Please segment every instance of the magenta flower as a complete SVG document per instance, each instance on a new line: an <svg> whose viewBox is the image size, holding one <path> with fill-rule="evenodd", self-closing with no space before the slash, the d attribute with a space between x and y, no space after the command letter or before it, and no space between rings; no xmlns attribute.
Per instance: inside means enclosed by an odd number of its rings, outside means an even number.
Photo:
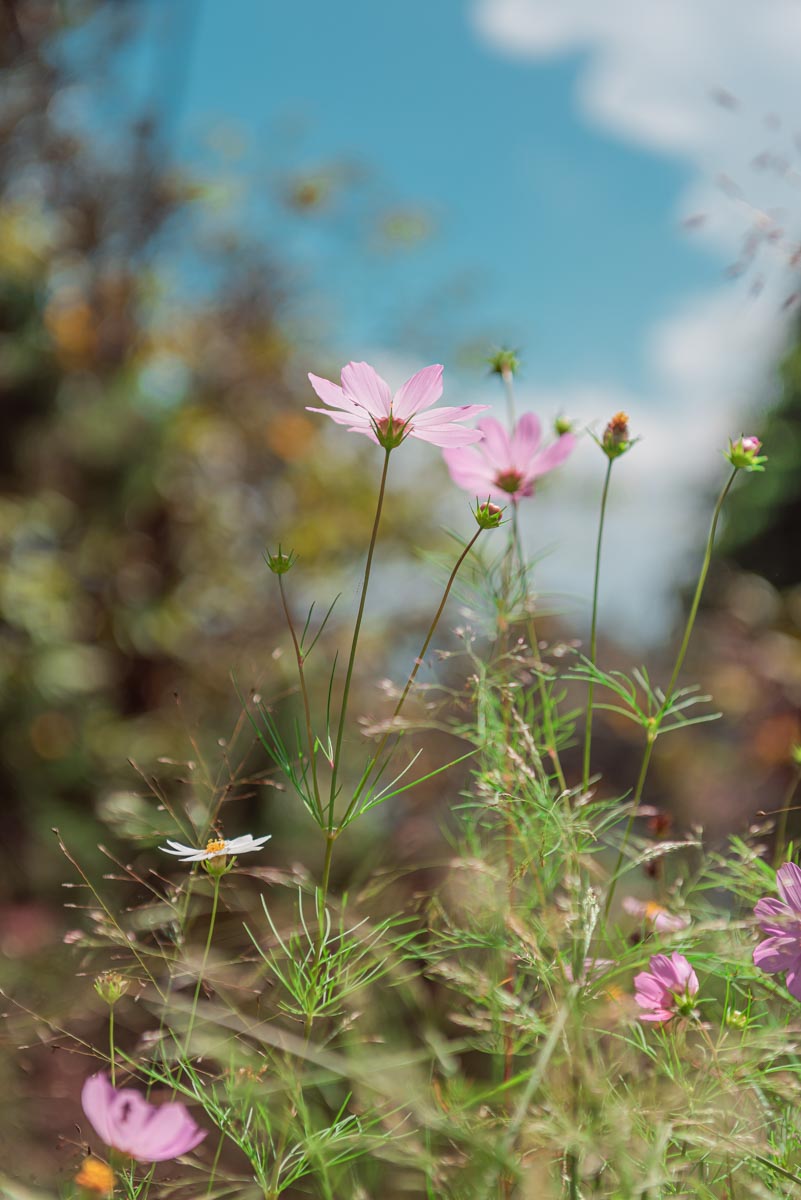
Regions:
<svg viewBox="0 0 801 1200"><path fill-rule="evenodd" d="M692 1012L695 997L699 989L698 979L692 966L683 955L673 952L670 957L660 954L652 956L649 963L649 971L639 973L634 980L636 1002L644 1011L639 1014L641 1020L659 1023L668 1023L676 1014L687 1015Z"/></svg>
<svg viewBox="0 0 801 1200"><path fill-rule="evenodd" d="M462 428L458 423L485 410L487 405L471 405L441 408L427 413L442 395L442 365L427 366L407 380L393 397L390 387L371 366L363 362L350 362L341 372L342 387L309 373L310 381L319 398L330 407L321 409L308 406L308 411L324 413L337 423L347 426L349 431L362 433L387 449L393 449L409 436L443 447L460 447L479 440L482 435L478 430Z"/></svg>
<svg viewBox="0 0 801 1200"><path fill-rule="evenodd" d="M769 936L753 950L753 963L762 971L769 974L784 973L787 988L794 997L801 1000L801 869L793 863L786 863L777 870L776 881L782 900L770 897L759 900L753 911L763 932Z"/></svg>
<svg viewBox="0 0 801 1200"><path fill-rule="evenodd" d="M541 429L539 419L532 413L526 413L518 421L511 436L495 418L485 418L476 426L484 438L476 449L448 449L443 456L452 478L457 485L479 497L516 501L533 495L536 480L562 463L575 447L576 439L572 433L564 433L546 449L540 449Z"/></svg>
<svg viewBox="0 0 801 1200"><path fill-rule="evenodd" d="M132 1089L115 1090L105 1073L98 1073L88 1078L83 1085L81 1098L84 1111L98 1136L109 1146L142 1162L158 1162L179 1157L193 1149L206 1137L206 1132L198 1127L183 1104L179 1102L171 1102L158 1106L152 1105L138 1092Z"/></svg>

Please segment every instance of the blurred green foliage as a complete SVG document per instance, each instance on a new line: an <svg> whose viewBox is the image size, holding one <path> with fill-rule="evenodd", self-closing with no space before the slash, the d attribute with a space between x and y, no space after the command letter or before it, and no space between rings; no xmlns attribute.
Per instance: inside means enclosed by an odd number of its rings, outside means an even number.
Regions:
<svg viewBox="0 0 801 1200"><path fill-rule="evenodd" d="M356 446L307 412L306 366L324 371L324 361L295 366L284 279L267 250L242 233L214 239L203 234L204 182L175 174L151 121L117 129L114 156L102 152L90 130L61 118L59 101L75 83L61 42L72 24L82 25L82 61L109 56L129 26L91 25L96 5L13 3L4 10L2 74L8 99L0 123L0 400L3 416L0 468L0 776L6 827L17 848L2 884L16 899L48 889L63 875L50 830L55 825L98 866L96 810L112 817L136 780L129 758L149 769L161 756L182 761L228 733L240 713L229 672L236 669L245 688L259 683L270 666L277 694L289 686L271 652L285 639L273 580L263 563L262 549L281 538L302 560L304 596L326 577L320 600L328 607L331 571L341 578L366 545L375 497L376 469L367 441ZM427 522L427 494L421 490L387 512L383 535L397 552L419 538ZM198 293L170 289L171 261L164 251L179 243L185 275L206 281Z"/></svg>

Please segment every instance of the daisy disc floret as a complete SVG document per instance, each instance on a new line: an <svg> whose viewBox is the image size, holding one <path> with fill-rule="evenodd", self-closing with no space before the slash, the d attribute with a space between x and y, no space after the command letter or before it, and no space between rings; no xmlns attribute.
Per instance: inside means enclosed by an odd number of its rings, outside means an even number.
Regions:
<svg viewBox="0 0 801 1200"><path fill-rule="evenodd" d="M256 838L248 834L233 839L215 838L210 839L204 848L193 847L168 839L167 845L159 848L164 852L179 857L181 862L203 862L253 852L262 848L272 835L266 835Z"/></svg>
<svg viewBox="0 0 801 1200"><path fill-rule="evenodd" d="M505 501L516 501L533 495L536 480L563 463L575 447L576 439L572 433L565 433L547 447L541 448L542 433L539 420L534 413L526 413L520 418L511 434L495 418L483 418L476 427L484 437L475 449L445 449L443 456L453 481L459 486L477 495Z"/></svg>
<svg viewBox="0 0 801 1200"><path fill-rule="evenodd" d="M102 1071L88 1078L83 1085L81 1097L84 1112L97 1134L106 1145L141 1162L159 1162L180 1157L195 1148L206 1136L206 1132L199 1128L182 1102L171 1102L158 1106L151 1104L135 1089L115 1089Z"/></svg>
<svg viewBox="0 0 801 1200"><path fill-rule="evenodd" d="M793 863L786 863L777 870L776 881L781 899L770 897L760 899L754 909L761 930L768 935L753 951L754 965L767 974L784 974L787 988L795 998L801 999L801 869Z"/></svg>
<svg viewBox="0 0 801 1200"><path fill-rule="evenodd" d="M692 1014L699 985L695 971L683 955L675 952L668 956L660 954L652 956L649 963L649 971L640 973L634 978L635 1000L642 1010L638 1017L644 1021L665 1024L678 1015L687 1016Z"/></svg>
<svg viewBox="0 0 801 1200"><path fill-rule="evenodd" d="M460 423L485 410L487 405L466 405L455 407L443 407L429 412L442 395L442 366L437 364L426 367L408 379L394 395L385 380L366 362L351 362L341 370L341 386L310 373L309 379L317 395L329 407L319 408L308 406L308 411L323 413L352 432L361 433L388 450L394 449L410 436L440 447L461 447L480 440L482 435L478 430L465 428Z"/></svg>

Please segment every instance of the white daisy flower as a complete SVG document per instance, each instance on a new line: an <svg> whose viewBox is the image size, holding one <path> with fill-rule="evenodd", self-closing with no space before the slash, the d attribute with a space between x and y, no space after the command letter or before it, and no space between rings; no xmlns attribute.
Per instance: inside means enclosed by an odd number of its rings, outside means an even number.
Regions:
<svg viewBox="0 0 801 1200"><path fill-rule="evenodd" d="M214 838L208 841L204 849L184 845L168 839L166 846L159 847L162 851L179 857L181 862L200 862L224 856L232 856L255 851L260 849L272 835L266 835L255 839L249 834L231 839Z"/></svg>

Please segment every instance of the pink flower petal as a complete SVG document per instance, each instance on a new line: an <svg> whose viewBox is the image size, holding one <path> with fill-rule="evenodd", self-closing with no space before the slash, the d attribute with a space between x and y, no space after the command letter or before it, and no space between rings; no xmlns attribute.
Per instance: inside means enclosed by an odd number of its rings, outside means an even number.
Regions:
<svg viewBox="0 0 801 1200"><path fill-rule="evenodd" d="M466 420L479 413L486 410L488 406L478 405L466 405L462 406L448 406L440 407L432 411L418 414L411 423L413 430L424 429L434 426L440 426L454 422Z"/></svg>
<svg viewBox="0 0 801 1200"><path fill-rule="evenodd" d="M801 1000L801 953L791 968L787 971L785 983L788 989L795 998Z"/></svg>
<svg viewBox="0 0 801 1200"><path fill-rule="evenodd" d="M360 411L359 407L352 402L345 394L342 388L328 380L310 373L308 377L317 396L331 407L353 413ZM327 410L312 409L318 412Z"/></svg>
<svg viewBox="0 0 801 1200"><path fill-rule="evenodd" d="M331 418L335 423L357 429L361 431L372 428L369 416L362 411L338 410L324 409L306 406L307 410L325 415Z"/></svg>
<svg viewBox="0 0 801 1200"><path fill-rule="evenodd" d="M544 450L537 454L527 471L528 477L536 479L561 465L575 448L576 440L574 435L568 433L560 436L558 440Z"/></svg>
<svg viewBox="0 0 801 1200"><path fill-rule="evenodd" d="M768 897L759 900L754 909L754 914L759 920L760 928L767 934L775 936L787 936L794 925L798 925L798 918L788 906L776 898Z"/></svg>
<svg viewBox="0 0 801 1200"><path fill-rule="evenodd" d="M527 412L521 416L510 439L512 460L517 470L526 470L531 459L536 453L541 441L541 427L539 419L533 412Z"/></svg>
<svg viewBox="0 0 801 1200"><path fill-rule="evenodd" d="M770 937L757 945L753 952L753 963L763 972L771 974L790 970L801 956L801 947L797 939L784 937Z"/></svg>
<svg viewBox="0 0 801 1200"><path fill-rule="evenodd" d="M442 365L435 364L419 371L403 384L393 400L393 415L400 420L405 420L424 409L436 404L442 394Z"/></svg>
<svg viewBox="0 0 801 1200"><path fill-rule="evenodd" d="M112 1102L116 1094L107 1076L101 1072L88 1077L82 1086L81 1101L84 1112L98 1136L107 1146L112 1144L110 1116Z"/></svg>
<svg viewBox="0 0 801 1200"><path fill-rule="evenodd" d="M483 435L482 452L496 473L502 473L514 469L510 441L506 431L499 421L492 417L481 419L477 427Z"/></svg>
<svg viewBox="0 0 801 1200"><path fill-rule="evenodd" d="M479 498L491 496L497 493L494 483L494 473L487 462L476 451L466 448L452 448L443 451L443 458L453 481L460 487L474 493Z"/></svg>
<svg viewBox="0 0 801 1200"><path fill-rule="evenodd" d="M370 365L364 362L351 362L344 367L341 374L343 389L348 399L360 406L377 419L389 416L392 397L389 386Z"/></svg>
<svg viewBox="0 0 801 1200"><path fill-rule="evenodd" d="M418 430L415 426L411 431L411 436L440 447L459 447L480 441L482 435L478 429L469 429L450 423L442 426L433 426Z"/></svg>
<svg viewBox="0 0 801 1200"><path fill-rule="evenodd" d="M778 869L776 878L778 888L783 900L797 913L801 914L801 870L793 863L786 863Z"/></svg>

